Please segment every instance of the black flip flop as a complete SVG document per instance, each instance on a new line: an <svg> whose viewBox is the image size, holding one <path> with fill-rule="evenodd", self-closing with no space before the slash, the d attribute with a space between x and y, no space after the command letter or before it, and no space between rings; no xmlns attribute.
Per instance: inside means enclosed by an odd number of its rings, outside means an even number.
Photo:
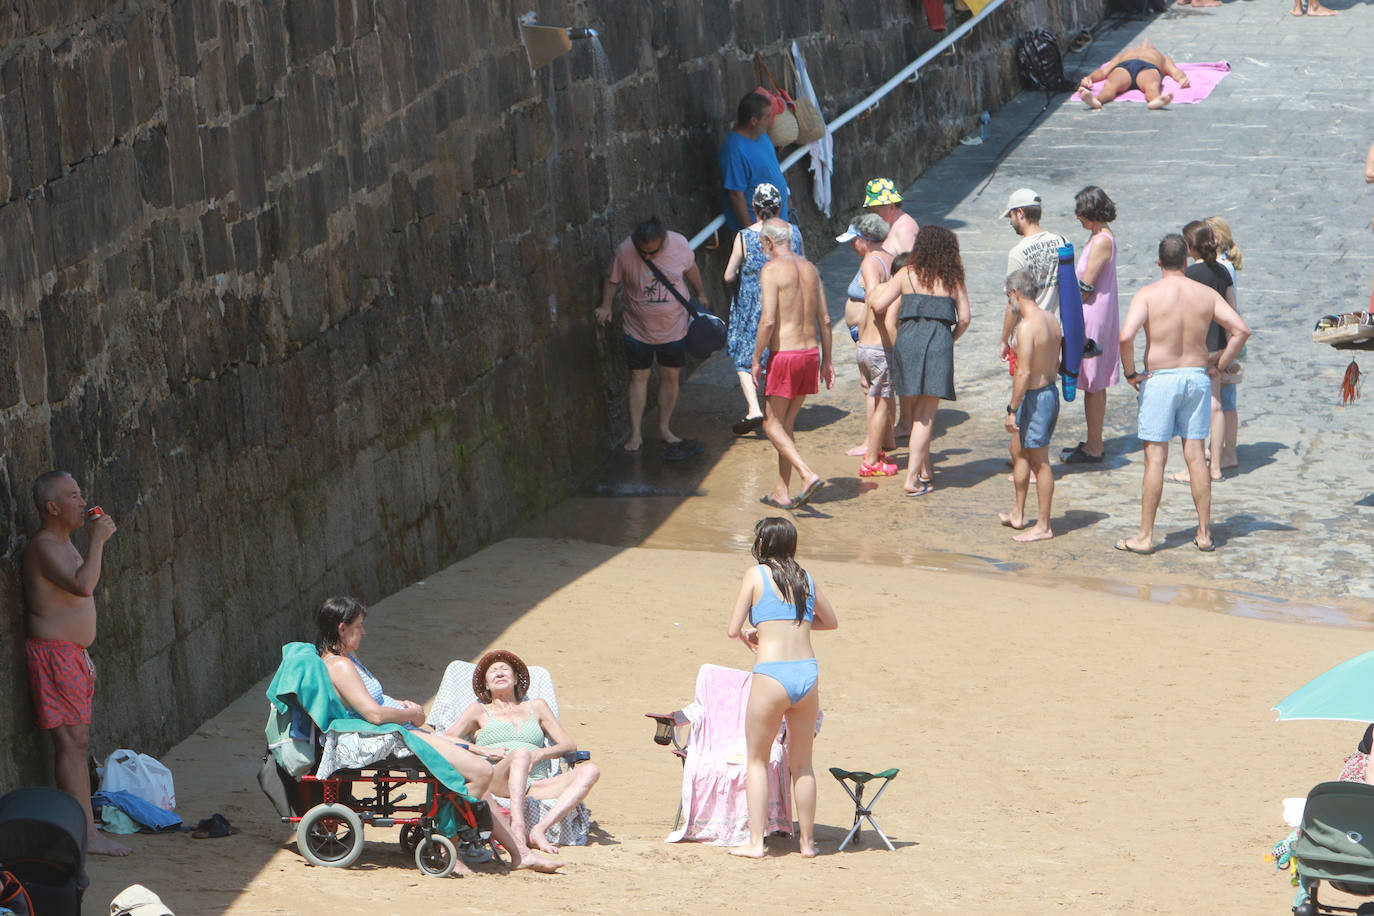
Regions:
<svg viewBox="0 0 1374 916"><path fill-rule="evenodd" d="M760 416L755 418L745 418L735 422L732 426L732 430L735 435L740 436L746 435L754 431L760 427L764 421L764 417Z"/></svg>
<svg viewBox="0 0 1374 916"><path fill-rule="evenodd" d="M760 502L770 507L786 511L790 511L798 507L795 502L784 505L776 501L769 493L760 498Z"/></svg>
<svg viewBox="0 0 1374 916"><path fill-rule="evenodd" d="M231 825L222 814L217 813L203 820L196 824L191 833L192 838L198 839L227 837L238 833L239 829Z"/></svg>

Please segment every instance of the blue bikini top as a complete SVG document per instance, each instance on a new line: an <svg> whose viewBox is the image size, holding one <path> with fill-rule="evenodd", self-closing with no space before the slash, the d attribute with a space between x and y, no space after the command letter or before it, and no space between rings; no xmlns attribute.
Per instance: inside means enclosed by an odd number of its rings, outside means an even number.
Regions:
<svg viewBox="0 0 1374 916"><path fill-rule="evenodd" d="M760 564L759 568L763 577L762 597L750 609L750 624L756 626L763 621L780 620L796 622L796 609L794 604L782 600L778 595L771 571L766 565ZM811 576L807 572L808 598L803 620L810 623L814 615L815 589Z"/></svg>

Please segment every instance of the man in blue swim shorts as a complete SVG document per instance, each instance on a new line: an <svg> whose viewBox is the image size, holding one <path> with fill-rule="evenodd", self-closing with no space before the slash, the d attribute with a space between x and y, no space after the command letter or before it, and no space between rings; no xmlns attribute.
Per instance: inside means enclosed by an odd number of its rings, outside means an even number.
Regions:
<svg viewBox="0 0 1374 916"><path fill-rule="evenodd" d="M1160 241L1158 259L1162 279L1143 287L1132 299L1120 335L1122 368L1127 382L1139 391L1138 435L1145 447L1141 526L1136 536L1117 540L1115 549L1140 554L1152 554L1154 522L1161 496L1169 443L1174 436L1180 436L1199 522L1193 544L1204 553L1215 549L1210 530L1211 482L1203 446L1210 430L1210 374L1227 371L1251 333L1245 322L1213 289L1184 277L1187 249L1182 235L1168 234ZM1213 320L1232 334L1214 367L1208 367L1207 331ZM1134 337L1143 326L1146 333L1145 373L1135 371Z"/></svg>
<svg viewBox="0 0 1374 916"><path fill-rule="evenodd" d="M1050 524L1054 482L1049 459L1049 446L1059 413L1059 398L1055 382L1062 341L1062 332L1056 315L1040 308L1037 300L1043 285L1034 269L1027 267L1015 270L1006 277L1005 289L1010 307L1018 314L1015 371L1011 398L1007 406L1005 427L1012 436L1011 447L1015 492L1013 512L998 514L1002 524L1017 530L1014 541L1027 542L1050 539L1054 536ZM1027 528L1024 510L1032 473L1037 485L1038 515L1034 526Z"/></svg>

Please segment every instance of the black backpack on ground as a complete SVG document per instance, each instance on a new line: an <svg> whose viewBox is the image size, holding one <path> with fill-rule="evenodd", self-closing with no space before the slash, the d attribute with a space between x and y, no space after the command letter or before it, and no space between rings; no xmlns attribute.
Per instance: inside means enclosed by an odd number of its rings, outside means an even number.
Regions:
<svg viewBox="0 0 1374 916"><path fill-rule="evenodd" d="M1016 40L1015 49L1018 68L1023 81L1028 88L1034 88L1049 92L1067 91L1076 87L1065 75L1062 55L1056 40L1050 32L1041 27L1027 32Z"/></svg>

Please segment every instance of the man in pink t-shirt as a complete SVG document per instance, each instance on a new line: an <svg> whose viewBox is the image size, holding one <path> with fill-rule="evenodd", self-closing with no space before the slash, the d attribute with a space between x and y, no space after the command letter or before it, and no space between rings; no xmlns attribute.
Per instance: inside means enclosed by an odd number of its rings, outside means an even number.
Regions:
<svg viewBox="0 0 1374 916"><path fill-rule="evenodd" d="M641 427L651 369L656 356L659 369L658 405L660 434L665 444L664 459L677 460L702 452L702 444L676 436L669 427L678 394L679 371L686 361L685 339L690 320L687 310L671 290L660 281L649 261L685 299L694 295L704 308L704 290L692 249L683 235L666 230L655 216L639 224L630 237L619 244L604 284L601 304L594 312L598 324L605 325L611 322L616 288L622 290L624 343L630 375L628 397L631 432L623 447L628 452L639 451L643 441Z"/></svg>

